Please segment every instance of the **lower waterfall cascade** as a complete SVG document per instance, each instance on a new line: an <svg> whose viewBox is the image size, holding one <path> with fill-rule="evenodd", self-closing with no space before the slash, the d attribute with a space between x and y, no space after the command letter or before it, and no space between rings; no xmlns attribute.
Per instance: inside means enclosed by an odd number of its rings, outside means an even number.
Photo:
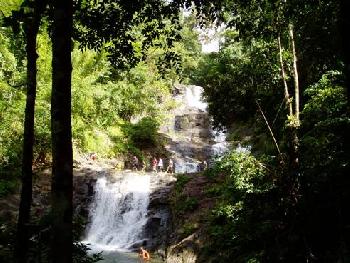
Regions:
<svg viewBox="0 0 350 263"><path fill-rule="evenodd" d="M83 242L88 243L93 250L127 250L135 243L140 241L142 230L147 221L147 215L150 191L150 175L139 175L132 173L123 173L115 178L115 182L110 182L104 177L98 178L96 183L94 199L90 209L90 217L91 222L86 232L86 238Z"/></svg>

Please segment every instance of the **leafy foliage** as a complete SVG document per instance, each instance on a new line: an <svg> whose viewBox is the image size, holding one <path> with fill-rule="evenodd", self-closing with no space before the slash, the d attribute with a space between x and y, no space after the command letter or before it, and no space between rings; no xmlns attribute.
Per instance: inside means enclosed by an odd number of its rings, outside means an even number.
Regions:
<svg viewBox="0 0 350 263"><path fill-rule="evenodd" d="M303 167L303 193L302 216L305 222L303 227L308 234L306 238L314 255L329 262L335 262L339 256L346 252L338 248L349 245L344 238L348 233L347 226L349 219L346 212L347 208L345 204L350 197L348 191L350 180L348 179L349 163L349 149L345 144L350 126L350 119L346 112L347 103L344 85L343 76L340 72L333 71L326 74L315 84L309 87L305 92L309 99L305 105L303 112L303 116L304 124L303 128L302 147L303 157L302 161Z"/></svg>
<svg viewBox="0 0 350 263"><path fill-rule="evenodd" d="M145 52L152 44L153 39L159 38L163 34L168 32L162 30L165 28L164 17L170 17L172 14L164 1L157 0L150 3L147 1L135 1L132 5L127 1L106 1L100 0L92 2L87 1L77 2L76 8L80 11L76 13L76 21L75 25L76 31L76 37L83 47L99 50L105 49L108 51L110 60L113 64L123 68L136 65L144 56ZM136 27L138 27L142 36L142 40L136 43L137 36L131 30ZM172 41L176 39L176 36L170 35L167 39L170 46ZM172 20L173 24L177 24L176 13L175 18Z"/></svg>
<svg viewBox="0 0 350 263"><path fill-rule="evenodd" d="M14 191L17 187L16 178L20 171L18 165L21 160L22 146L22 137L24 110L24 102L23 79L24 74L22 61L16 55L20 54L16 51L15 42L20 43L20 41L14 41L11 37L11 31L7 29L0 29L0 196L3 196Z"/></svg>
<svg viewBox="0 0 350 263"><path fill-rule="evenodd" d="M210 241L206 248L203 257L209 257L211 262L231 262L233 257L238 262L263 262L273 250L273 238L271 234L277 226L278 213L278 206L272 207L278 199L274 196L276 191L276 185L274 180L272 171L267 169L267 165L272 166L273 162L266 160L260 161L249 153L241 153L232 151L215 164L214 169L216 177L212 177L215 183L207 191L208 195L218 200L216 207L212 210L209 220L208 232ZM210 257L214 250L219 252L220 257Z"/></svg>
<svg viewBox="0 0 350 263"><path fill-rule="evenodd" d="M338 25L339 1L252 1L194 1L181 0L167 1L75 1L75 40L73 52L73 131L75 148L84 152L97 152L100 156L109 157L130 152L142 158L142 149L158 147L162 142L157 133L159 125L172 105L170 94L172 84L180 80L203 85L215 127L231 129L231 138L239 142L242 137L253 137L246 140L252 147L254 154L230 152L205 173L214 182L205 190L208 197L215 198L217 202L208 219L207 231L210 238L202 257L213 262L285 262L345 262L349 260L349 221L348 211L350 181L348 177L349 161L348 133L350 124L344 87L343 62L340 54ZM23 36L14 37L9 29L0 27L0 197L10 193L17 187L15 179L20 167L24 106L25 64ZM287 26L294 24L303 108L300 131L301 143L299 193L292 207L281 180L286 174L274 157L276 153L265 123L255 105L259 102L284 153L286 124L294 119L286 119L282 81L278 59L277 35L281 36L283 46L288 46ZM35 152L36 163L49 161L50 156L51 46L49 37L51 25L43 25L38 38L38 88L35 130L36 137ZM200 56L200 47L195 29L197 23L202 25L215 18L217 22L224 21L229 28L224 33L219 53ZM175 188L177 213L183 215L197 208L200 200L180 194L190 177L179 174ZM87 246L75 243L75 262L95 262L99 257L87 258ZM1 21L20 5L21 0L0 1ZM40 249L42 254L36 252L47 238L35 232L32 239L33 257L47 254L47 248ZM289 88L293 87L292 81L291 54L284 49L282 53ZM186 236L197 230L199 226L189 223L183 226L182 236ZM179 9L193 7L191 16L179 17ZM1 242L12 239L11 232L1 237ZM0 256L6 261L10 253L7 249Z"/></svg>
<svg viewBox="0 0 350 263"><path fill-rule="evenodd" d="M285 193L282 179L286 173L273 157L259 157L260 161L250 154L233 152L225 156L211 169L205 173L216 182L209 186L206 192L209 197L219 200L209 219L208 225L210 242L204 251L203 258L219 253L220 259L216 257L210 259L210 262L231 262L233 257L238 262L264 262L287 261L299 262L310 260L336 262L342 257L347 258L346 253L347 242L345 238L349 219L346 210L346 205L349 199L348 191L349 181L347 177L349 149L345 147L346 136L349 129L349 119L346 112L347 103L342 72L332 71L324 75L318 82L306 89L305 94L307 100L302 113L301 170L302 174L299 202L295 207L291 207Z"/></svg>
<svg viewBox="0 0 350 263"><path fill-rule="evenodd" d="M140 21L127 30L134 40L132 44L132 52L141 61L135 64L130 62L126 70L116 69L110 59L110 51L97 52L89 49L82 51L77 48L81 43L75 42L72 58L73 63L72 84L72 110L73 142L77 152L96 152L102 157L110 157L129 152L139 152L141 148L163 143L156 134L156 129L174 104L171 99L171 85L182 78L179 69L183 68L185 77L190 73L189 69L195 67L199 51L199 46L196 33L191 30L195 25L193 17L180 21L185 28L183 32L168 20L164 20L164 30L159 32L158 37L152 40L147 50L143 50L142 43L144 39L143 33L150 26ZM12 177L20 167L24 108L25 102L25 70L24 43L21 35L14 37L12 31L8 28L2 28L0 32L1 41L0 46L0 87L0 111L0 134L0 164L1 174L10 173ZM35 138L34 153L35 165L50 162L51 158L50 108L51 98L51 57L50 25L45 21L38 36L37 47L38 55L38 82L35 115ZM174 52L183 66L179 65L171 69L162 66L168 51ZM168 37L174 29L183 35L184 41L173 42L171 46L167 46ZM14 184L10 183L2 188L7 189ZM2 180L9 180L10 177L2 177Z"/></svg>
<svg viewBox="0 0 350 263"><path fill-rule="evenodd" d="M150 147L154 146L153 147L157 145L157 134L159 126L160 125L151 118L147 117L146 117L142 119L137 123L133 125L132 125L130 130L128 133L130 137L131 142L136 146L136 145L140 148Z"/></svg>
<svg viewBox="0 0 350 263"><path fill-rule="evenodd" d="M249 43L242 41L238 41L237 31L229 30L225 33L225 41L222 47L218 53L206 55L200 63L193 80L197 84L204 86L204 94L209 106L209 111L213 117L213 123L215 127L228 129L233 132L231 138L242 143L243 139L252 145L254 151L263 152L267 154L275 154L275 149L264 120L256 105L258 102L262 109L271 126L277 141L284 141L284 136L283 131L285 122L286 110L284 106L284 98L282 84L278 62L278 51L275 43L260 40L256 40ZM286 51L284 54L286 61L290 61L290 54Z"/></svg>
<svg viewBox="0 0 350 263"><path fill-rule="evenodd" d="M227 155L219 161L216 165L219 172L223 172L229 175L229 180L225 183L234 189L240 191L240 190L249 193L263 192L267 190L270 186L265 186L262 182L265 176L265 172L264 165L261 163L254 157L250 154L245 152L239 153L234 151ZM228 193L228 195L232 195L232 193Z"/></svg>

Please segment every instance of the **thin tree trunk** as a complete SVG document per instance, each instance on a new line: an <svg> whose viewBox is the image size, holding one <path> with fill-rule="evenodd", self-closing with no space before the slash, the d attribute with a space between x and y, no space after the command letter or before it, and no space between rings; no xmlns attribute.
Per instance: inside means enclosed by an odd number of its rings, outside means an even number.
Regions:
<svg viewBox="0 0 350 263"><path fill-rule="evenodd" d="M257 100L256 103L260 112L262 115L267 126L271 136L273 140L279 155L281 159L281 161L283 161L281 152L278 145L277 141L272 130L264 113L261 108L261 107Z"/></svg>
<svg viewBox="0 0 350 263"><path fill-rule="evenodd" d="M340 0L340 8L339 31L341 35L341 42L342 54L344 62L345 86L347 93L347 116L350 117L350 48L349 50L350 44L349 34L350 22L350 18L348 10L350 10L350 0ZM340 220L342 221L339 225L345 229L345 222L348 222L348 217L346 216L348 213L348 209L346 205L350 202L350 198L349 194L344 196L343 201L343 205L341 209L339 209L340 213ZM350 128L348 124L346 128L348 130L343 133L344 148L345 158L350 161L350 138L349 134L350 132ZM342 245L341 253L343 258L346 258L347 256L347 231L342 231L341 237ZM341 182L345 185L349 185L350 178L344 173L346 179ZM346 259L343 259L342 262L346 262Z"/></svg>
<svg viewBox="0 0 350 263"><path fill-rule="evenodd" d="M350 18L349 14L350 6L350 1L348 0L341 0L340 3L340 9L339 30L341 34L342 42L342 52L344 60L345 67L346 87L347 91L348 113L350 113L350 52L349 48L350 44L350 40L348 36L350 25Z"/></svg>
<svg viewBox="0 0 350 263"><path fill-rule="evenodd" d="M293 58L293 67L294 85L294 89L295 99L294 97L295 114L293 119L291 135L292 137L291 145L292 149L291 156L290 156L292 164L291 165L291 169L293 169L294 176L298 176L299 172L299 144L298 131L300 124L300 118L299 111L300 113L299 98L299 83L297 63L297 57L296 53L294 35L293 30L293 26L291 23L289 26L289 33L291 41Z"/></svg>
<svg viewBox="0 0 350 263"><path fill-rule="evenodd" d="M297 67L296 62L295 47L293 35L291 37L293 52L293 63L295 91L295 97L294 99L295 105L294 109L295 111L293 115L293 108L292 101L289 94L286 79L286 75L284 70L282 52L281 40L279 34L278 38L279 54L279 58L281 66L281 72L284 85L285 93L285 99L288 107L289 115L292 121L288 124L287 128L288 146L289 150L288 151L289 160L288 167L288 176L285 181L286 192L288 191L293 204L298 201L299 181L299 143L298 130L300 122L299 117L299 87ZM289 33L292 32L292 34L294 29L290 28Z"/></svg>
<svg viewBox="0 0 350 263"><path fill-rule="evenodd" d="M35 10L33 16L28 18L26 22L25 34L26 38L27 71L27 92L25 112L23 145L22 168L22 181L21 196L19 208L19 213L17 227L17 237L15 251L15 260L20 263L27 262L27 256L29 243L28 242L29 238L28 227L30 220L30 214L32 199L32 173L34 135L34 115L35 111L36 89L37 67L36 62L37 58L36 47L36 40L39 28L40 18L37 14L38 10Z"/></svg>
<svg viewBox="0 0 350 263"><path fill-rule="evenodd" d="M300 112L300 108L299 104L300 100L299 95L299 81L297 65L297 59L295 45L294 34L293 30L293 26L291 23L289 26L289 33L291 41L293 58L293 66L294 86L294 98L295 102L294 103L295 108L294 112L295 114L296 124L294 125L300 126L300 116L299 118Z"/></svg>
<svg viewBox="0 0 350 263"><path fill-rule="evenodd" d="M279 54L279 58L281 69L282 78L284 86L284 88L285 100L288 107L290 117L291 116L293 115L293 111L291 99L289 94L288 87L286 80L286 76L284 68L282 52L282 48L281 44L280 35L278 35L278 40Z"/></svg>
<svg viewBox="0 0 350 263"><path fill-rule="evenodd" d="M53 23L52 46L53 50L52 67L52 87L51 110L52 158L53 156L52 177L52 229L51 252L51 260L55 263L72 263L72 257L73 240L72 233L72 196L73 186L72 182L73 176L71 117L71 78L72 66L71 62L72 34L72 0L53 0L54 11L53 15L54 19Z"/></svg>

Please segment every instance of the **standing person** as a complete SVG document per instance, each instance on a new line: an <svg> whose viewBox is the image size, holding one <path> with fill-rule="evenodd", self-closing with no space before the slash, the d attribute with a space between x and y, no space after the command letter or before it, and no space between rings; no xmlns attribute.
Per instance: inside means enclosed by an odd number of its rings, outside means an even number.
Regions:
<svg viewBox="0 0 350 263"><path fill-rule="evenodd" d="M145 172L146 168L146 163L144 158L143 157L141 164L141 171L144 172Z"/></svg>
<svg viewBox="0 0 350 263"><path fill-rule="evenodd" d="M157 159L154 157L153 157L151 162L152 164L152 170L153 172L157 172Z"/></svg>
<svg viewBox="0 0 350 263"><path fill-rule="evenodd" d="M134 155L132 161L132 170L138 170L139 161L136 155Z"/></svg>
<svg viewBox="0 0 350 263"><path fill-rule="evenodd" d="M166 171L167 173L170 172L171 174L174 173L174 164L172 159L170 157Z"/></svg>
<svg viewBox="0 0 350 263"><path fill-rule="evenodd" d="M201 172L202 170L203 163L202 162L198 162L200 163L197 165L197 172Z"/></svg>
<svg viewBox="0 0 350 263"><path fill-rule="evenodd" d="M140 247L139 252L139 257L142 263L143 262L148 262L150 260L150 256L149 252L142 247Z"/></svg>
<svg viewBox="0 0 350 263"><path fill-rule="evenodd" d="M94 161L96 161L97 157L97 154L93 152L93 153L90 154L90 158Z"/></svg>
<svg viewBox="0 0 350 263"><path fill-rule="evenodd" d="M207 169L208 168L208 164L206 160L204 160L203 163L203 171Z"/></svg>
<svg viewBox="0 0 350 263"><path fill-rule="evenodd" d="M159 157L158 164L158 171L161 172L163 171L163 161L161 157Z"/></svg>

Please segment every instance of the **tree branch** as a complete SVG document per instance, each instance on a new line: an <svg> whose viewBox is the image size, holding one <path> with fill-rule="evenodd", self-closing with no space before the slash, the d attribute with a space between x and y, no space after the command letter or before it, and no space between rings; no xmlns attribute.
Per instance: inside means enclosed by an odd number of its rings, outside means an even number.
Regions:
<svg viewBox="0 0 350 263"><path fill-rule="evenodd" d="M291 24L289 24L289 33L291 41L292 46L293 60L293 74L294 78L295 100L294 104L295 108L295 113L296 123L297 127L300 126L300 119L299 115L300 111L299 100L299 82L297 66L297 58L296 53L294 36L293 29L293 25Z"/></svg>
<svg viewBox="0 0 350 263"><path fill-rule="evenodd" d="M286 76L283 63L282 49L280 37L280 34L278 34L278 39L279 57L281 69L282 78L284 86L286 104L287 104L289 111L289 115L292 116L293 114L292 104L291 101L290 97L286 80Z"/></svg>
<svg viewBox="0 0 350 263"><path fill-rule="evenodd" d="M256 103L260 112L263 117L266 124L270 133L275 145L281 159L282 160L283 160L282 158L282 154L279 148L277 141L269 124L268 121L263 112L257 100Z"/></svg>

